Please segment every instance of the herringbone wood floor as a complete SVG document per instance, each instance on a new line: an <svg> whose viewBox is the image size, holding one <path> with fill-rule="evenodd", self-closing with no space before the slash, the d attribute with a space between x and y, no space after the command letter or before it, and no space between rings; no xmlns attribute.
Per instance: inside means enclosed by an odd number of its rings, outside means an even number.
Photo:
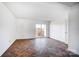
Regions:
<svg viewBox="0 0 79 59"><path fill-rule="evenodd" d="M74 54L70 52L66 49L68 48L67 44L64 43L56 40L55 39L45 38L39 38L35 39L20 39L15 41L9 48L2 56L3 57L68 57L72 55Z"/></svg>

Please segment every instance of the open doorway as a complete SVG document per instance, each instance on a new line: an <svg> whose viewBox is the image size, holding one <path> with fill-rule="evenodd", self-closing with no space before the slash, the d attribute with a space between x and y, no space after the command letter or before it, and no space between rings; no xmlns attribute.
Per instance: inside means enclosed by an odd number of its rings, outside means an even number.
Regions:
<svg viewBox="0 0 79 59"><path fill-rule="evenodd" d="M36 35L35 33L36 37L46 37L46 24L36 24L35 29L36 27Z"/></svg>

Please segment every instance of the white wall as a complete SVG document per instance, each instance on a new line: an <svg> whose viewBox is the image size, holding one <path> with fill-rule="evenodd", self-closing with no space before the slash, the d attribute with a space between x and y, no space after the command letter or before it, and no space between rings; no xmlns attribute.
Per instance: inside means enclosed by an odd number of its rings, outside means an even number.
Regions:
<svg viewBox="0 0 79 59"><path fill-rule="evenodd" d="M66 43L65 36L65 22L62 23L54 21L53 23L53 20L50 24L50 38L54 38L55 39Z"/></svg>
<svg viewBox="0 0 79 59"><path fill-rule="evenodd" d="M6 48L10 48L9 47L15 40L15 18L12 14L8 9L8 8L5 7L5 4L4 6L1 2L0 5L0 56L8 49Z"/></svg>
<svg viewBox="0 0 79 59"><path fill-rule="evenodd" d="M67 39L68 33L68 29L67 31L68 27L67 29L68 26L67 25L69 13L69 7L62 5L57 6L59 9L55 8L54 11L52 9L54 8L52 8L50 12L52 12L50 14L52 15L52 19L50 25L50 38L53 38L63 42L68 43L68 37ZM57 9L57 13L56 11ZM63 6L64 6L64 7L63 8ZM62 8L60 8L60 7L61 7ZM59 15L59 16L58 17L58 15Z"/></svg>
<svg viewBox="0 0 79 59"><path fill-rule="evenodd" d="M76 5L72 7L70 11L69 22L69 26L68 24L69 30L68 28L69 32L69 39L68 43L69 47L68 49L73 52L77 54L79 54L79 5Z"/></svg>
<svg viewBox="0 0 79 59"><path fill-rule="evenodd" d="M69 11L69 6L68 8L64 9L66 8L62 9L59 10L64 10L59 12L64 14L63 15L61 14L60 13L61 18L60 16L59 19L57 15L53 20L55 21L51 21L50 26L50 38L53 38L63 42L67 44L68 44L68 23ZM55 12L54 15L56 15Z"/></svg>
<svg viewBox="0 0 79 59"><path fill-rule="evenodd" d="M48 26L49 28L49 22L48 21L40 20L34 20L22 19L17 19L17 32L16 30L17 35L16 38L19 39L24 39L31 38L35 38L35 24L46 24L47 28L47 38L49 35L49 31L48 33L49 29Z"/></svg>

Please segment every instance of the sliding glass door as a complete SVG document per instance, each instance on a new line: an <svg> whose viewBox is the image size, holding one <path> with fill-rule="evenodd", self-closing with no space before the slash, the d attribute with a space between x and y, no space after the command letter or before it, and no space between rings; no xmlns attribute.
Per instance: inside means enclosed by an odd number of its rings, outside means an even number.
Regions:
<svg viewBox="0 0 79 59"><path fill-rule="evenodd" d="M36 24L36 37L46 37L46 24Z"/></svg>

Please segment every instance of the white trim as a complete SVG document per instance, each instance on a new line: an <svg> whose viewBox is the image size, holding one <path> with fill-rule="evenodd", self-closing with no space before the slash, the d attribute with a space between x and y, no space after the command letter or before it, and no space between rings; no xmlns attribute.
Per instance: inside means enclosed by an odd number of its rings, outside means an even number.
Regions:
<svg viewBox="0 0 79 59"><path fill-rule="evenodd" d="M5 52L16 40L17 39L13 40L10 44L11 45L6 46L8 47L4 49L2 53L0 53L0 56L2 56Z"/></svg>
<svg viewBox="0 0 79 59"><path fill-rule="evenodd" d="M78 54L77 50L69 48L68 49L68 50L74 53L79 55L79 52Z"/></svg>
<svg viewBox="0 0 79 59"><path fill-rule="evenodd" d="M66 44L67 44L69 43L59 40L58 41L62 42ZM58 39L56 39L52 37L49 38L53 39L57 40Z"/></svg>

